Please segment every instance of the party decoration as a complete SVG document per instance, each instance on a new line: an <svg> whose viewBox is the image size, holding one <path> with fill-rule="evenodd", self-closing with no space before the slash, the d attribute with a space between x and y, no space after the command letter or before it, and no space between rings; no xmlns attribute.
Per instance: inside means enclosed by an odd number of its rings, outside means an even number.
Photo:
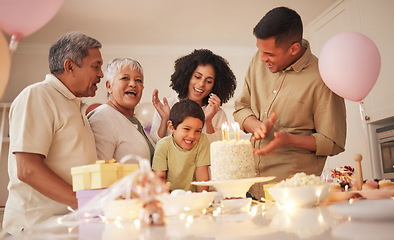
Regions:
<svg viewBox="0 0 394 240"><path fill-rule="evenodd" d="M8 49L8 45L6 39L1 31L0 32L0 99L2 98L8 83L10 74L11 61L10 54Z"/></svg>
<svg viewBox="0 0 394 240"><path fill-rule="evenodd" d="M132 221L136 226L151 225L164 225L166 220L158 195L169 194L169 186L156 174L151 169L150 161L135 155L126 155L116 163L112 160L108 161L98 161L94 164L76 167L72 168L79 170L87 166L92 170L98 166L107 168L99 174L101 179L89 176L92 185L94 181L99 182L108 175L116 168L118 169L115 175L119 175L120 168L138 162L138 168L135 170L124 175L108 186L104 188L98 188L85 190L77 190L76 193L78 200L78 210L71 210L69 214L59 217L57 222L72 222L82 218L85 222L92 221L101 221L105 222L114 221ZM80 181L80 177L73 174L73 188L76 180Z"/></svg>
<svg viewBox="0 0 394 240"><path fill-rule="evenodd" d="M326 42L321 51L319 59L319 70L322 78L325 83L333 92L346 99L353 101L358 102L365 98L372 89L378 78L381 66L381 60L379 50L372 40L363 34L356 32L344 32L334 36Z"/></svg>
<svg viewBox="0 0 394 240"><path fill-rule="evenodd" d="M33 33L45 25L58 11L63 3L63 0L0 0L0 28L4 30L7 33L12 36L10 44L10 50L13 51L16 49L18 42L20 42L22 38L27 36Z"/></svg>
<svg viewBox="0 0 394 240"><path fill-rule="evenodd" d="M135 107L135 115L141 123L147 133L149 133L152 124L154 113L155 113L155 109L152 103L148 102L143 102L145 103L141 103Z"/></svg>
<svg viewBox="0 0 394 240"><path fill-rule="evenodd" d="M87 115L88 113L92 111L96 108L102 104L100 103L94 103L90 105L89 105L86 110L85 114Z"/></svg>

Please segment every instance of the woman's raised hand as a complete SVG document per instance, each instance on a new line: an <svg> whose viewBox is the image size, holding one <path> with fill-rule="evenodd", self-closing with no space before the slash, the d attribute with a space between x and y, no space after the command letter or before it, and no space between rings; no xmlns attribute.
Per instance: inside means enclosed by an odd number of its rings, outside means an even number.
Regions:
<svg viewBox="0 0 394 240"><path fill-rule="evenodd" d="M210 96L209 101L208 99L208 104L204 112L205 113L205 117L206 121L212 120L212 119L219 110L221 101L219 97L215 94L211 93Z"/></svg>
<svg viewBox="0 0 394 240"><path fill-rule="evenodd" d="M153 92L152 97L152 102L155 108L159 114L162 120L164 119L166 122L169 118L170 110L167 99L164 96L163 101L163 103L162 104L158 96L158 91L156 88Z"/></svg>

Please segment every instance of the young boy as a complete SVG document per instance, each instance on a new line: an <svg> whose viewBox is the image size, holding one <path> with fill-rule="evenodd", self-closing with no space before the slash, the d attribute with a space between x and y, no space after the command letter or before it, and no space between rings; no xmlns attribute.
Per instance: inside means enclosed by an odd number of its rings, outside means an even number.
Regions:
<svg viewBox="0 0 394 240"><path fill-rule="evenodd" d="M169 120L167 124L172 134L162 139L157 143L153 160L152 168L155 173L170 183L170 190L181 189L187 191L192 189L191 181L209 181L208 167L210 164L209 142L207 136L201 132L205 121L205 116L201 107L194 101L186 99L175 104L170 111ZM208 190L208 186L197 186L197 191L200 192L204 190Z"/></svg>

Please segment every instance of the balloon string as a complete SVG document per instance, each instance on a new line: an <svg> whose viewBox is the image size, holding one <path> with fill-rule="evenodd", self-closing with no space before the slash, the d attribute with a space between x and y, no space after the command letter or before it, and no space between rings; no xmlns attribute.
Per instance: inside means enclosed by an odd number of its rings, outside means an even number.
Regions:
<svg viewBox="0 0 394 240"><path fill-rule="evenodd" d="M11 38L9 46L10 53L11 57L17 48L19 41L20 43L21 37L17 34L13 34Z"/></svg>
<svg viewBox="0 0 394 240"><path fill-rule="evenodd" d="M367 156L371 156L370 155L368 144L368 138L367 123L365 117L366 119L366 111L364 103L361 99L359 102L359 103L361 119L362 127L363 127L364 139L366 148L366 152Z"/></svg>
<svg viewBox="0 0 394 240"><path fill-rule="evenodd" d="M364 136L367 143L368 142L367 135L368 137L367 130L367 124L365 120L365 106L363 101L361 99L359 102L360 111L361 121L363 128L364 132Z"/></svg>

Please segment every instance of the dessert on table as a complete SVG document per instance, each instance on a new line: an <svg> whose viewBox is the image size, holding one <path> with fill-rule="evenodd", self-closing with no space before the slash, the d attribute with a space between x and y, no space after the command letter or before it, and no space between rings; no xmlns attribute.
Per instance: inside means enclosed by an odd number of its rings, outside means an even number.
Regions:
<svg viewBox="0 0 394 240"><path fill-rule="evenodd" d="M336 181L332 188L330 193L326 200L328 202L332 202L347 201L351 199L380 199L392 197L394 196L394 184L390 180L384 179L363 179L362 175L361 162L362 157L360 154L356 154L354 157L356 164L356 172L352 166L344 166L331 170L331 175ZM356 174L357 180L353 180Z"/></svg>
<svg viewBox="0 0 394 240"><path fill-rule="evenodd" d="M224 199L229 198L245 198L248 190L254 183L270 181L276 177L256 177L254 159L253 148L250 141L240 140L239 126L238 123L233 123L234 135L234 139L230 139L229 128L226 122L222 126L222 140L218 141L212 142L210 146L211 168L211 172L212 180L204 182L191 182L195 185L204 185L213 186L217 191L222 193Z"/></svg>

